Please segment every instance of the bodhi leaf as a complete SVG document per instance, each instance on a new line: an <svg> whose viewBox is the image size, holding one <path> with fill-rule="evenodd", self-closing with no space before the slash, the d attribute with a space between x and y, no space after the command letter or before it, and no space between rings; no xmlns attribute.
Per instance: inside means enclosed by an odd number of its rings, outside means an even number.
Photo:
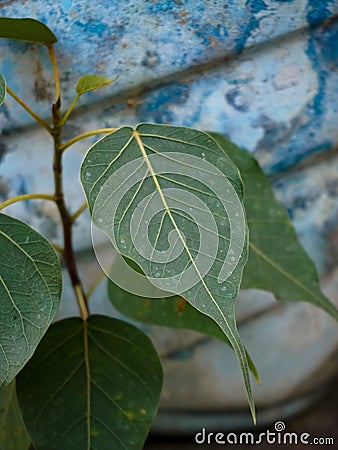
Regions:
<svg viewBox="0 0 338 450"><path fill-rule="evenodd" d="M240 170L245 188L244 202L249 230L249 258L244 270L242 288L255 288L270 291L280 300L291 301L307 301L321 308L338 321L338 312L336 308L324 295L320 289L317 272L315 266L299 242L295 231L285 209L275 198L270 183L257 162L248 152L239 148L221 135L214 133L209 133L219 144Z"/></svg>
<svg viewBox="0 0 338 450"><path fill-rule="evenodd" d="M7 388L0 393L0 450L28 450L31 440L27 433L22 417L21 411L17 400L14 380Z"/></svg>
<svg viewBox="0 0 338 450"><path fill-rule="evenodd" d="M79 96L83 94L92 90L98 89L108 85L111 84L117 80L117 77L113 79L110 79L106 77L98 75L85 75L81 77L78 81L76 85L76 91Z"/></svg>
<svg viewBox="0 0 338 450"><path fill-rule="evenodd" d="M62 283L60 263L57 256L48 241L25 223L0 213L0 247L1 251L0 268L0 390L12 381L12 380L30 358L42 337L51 323L57 311L61 295Z"/></svg>
<svg viewBox="0 0 338 450"><path fill-rule="evenodd" d="M186 301L183 297L177 296L161 299L153 299L141 297L126 291L111 281L109 279L108 284L108 294L111 301L115 308L123 314L137 321L162 326L166 326L174 328L181 328L190 329L224 341L227 345L231 346L227 337L214 320L200 312ZM251 372L259 384L260 378L256 367L247 352L248 365ZM112 270L115 269L113 264Z"/></svg>
<svg viewBox="0 0 338 450"><path fill-rule="evenodd" d="M136 262L158 290L167 291L165 295L180 294L194 307L214 320L226 335L237 356L243 375L251 411L255 419L255 414L245 350L237 330L235 318L235 304L247 255L246 225L242 202L242 185L239 173L236 167L212 138L205 133L188 128L146 124L141 124L134 130L129 127L123 127L94 144L88 152L81 167L81 181L86 194L93 221L109 238L120 254ZM129 284L131 288L135 277L131 275Z"/></svg>
<svg viewBox="0 0 338 450"><path fill-rule="evenodd" d="M86 322L79 318L67 319L53 324L39 346L35 354L17 378L17 392L24 419L36 450L82 450L86 449L107 450L141 450L156 413L162 384L162 369L160 361L152 342L144 333L133 325L105 316L93 315Z"/></svg>
<svg viewBox="0 0 338 450"><path fill-rule="evenodd" d="M58 41L56 37L53 33L45 24L37 20L29 18L10 18L0 17L0 38L8 38L33 43L49 45L53 44Z"/></svg>
<svg viewBox="0 0 338 450"><path fill-rule="evenodd" d="M2 74L0 72L0 106L2 105L5 99L6 91L6 81Z"/></svg>

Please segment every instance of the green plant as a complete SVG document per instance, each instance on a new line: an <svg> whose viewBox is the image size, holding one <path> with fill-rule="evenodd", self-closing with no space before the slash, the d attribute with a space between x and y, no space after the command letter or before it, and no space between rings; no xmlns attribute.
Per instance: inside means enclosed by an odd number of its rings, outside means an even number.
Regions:
<svg viewBox="0 0 338 450"><path fill-rule="evenodd" d="M0 384L2 391L0 399L1 449L38 449L138 449L142 447L157 410L162 380L161 362L150 339L136 326L114 318L90 314L89 296L79 276L72 242L73 224L88 207L93 221L108 237L122 257L109 274L109 297L116 308L131 318L160 325L193 329L221 339L233 348L240 366L252 416L255 422L255 408L250 386L249 370L259 382L259 376L238 334L235 317L235 303L239 288L257 288L271 291L279 300L309 301L338 319L338 311L320 291L315 267L301 247L285 210L274 198L269 182L253 157L218 134L167 125L141 124L135 130L129 127L92 130L64 142L62 135L63 127L81 96L89 91L107 86L115 80L97 75L85 75L77 82L74 102L62 113L59 72L54 50L56 37L45 25L32 19L0 19L0 37L46 45L54 72L55 90L51 124L40 117L6 85L5 77L0 76L0 104L4 101L6 92L26 110L50 135L53 141L54 192L50 194L31 193L8 199L0 205L1 210L16 202L31 199L43 199L56 203L63 227L64 246L59 248L21 221L0 213ZM62 158L75 142L100 134L107 134L89 149L81 168L81 180L87 201L74 213L70 213L63 187ZM67 269L79 307L81 317L67 319L52 324L61 297L62 277L57 251ZM122 279L127 275L127 283L138 276L141 284L124 291Z"/></svg>

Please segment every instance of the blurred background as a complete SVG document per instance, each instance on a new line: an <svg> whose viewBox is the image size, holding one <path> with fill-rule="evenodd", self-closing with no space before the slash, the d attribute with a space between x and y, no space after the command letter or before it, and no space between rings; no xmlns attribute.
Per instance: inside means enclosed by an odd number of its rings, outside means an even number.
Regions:
<svg viewBox="0 0 338 450"><path fill-rule="evenodd" d="M308 433L312 436L307 438L309 443L315 437L325 439L325 444L317 445L312 445L312 448L336 448L338 440L337 420L338 400L338 392L337 387L338 379L334 378L328 385L324 395L316 402L302 412L293 417L290 417L285 420L285 432L295 433L299 436L303 433ZM196 444L194 434L190 435L180 436L151 435L146 443L145 450L170 450L174 449L181 450L192 450L198 448L214 450L219 449L226 446L214 443L210 444ZM239 436L241 432L250 432L254 434L255 441L259 439L259 434L268 431L275 432L274 425L270 425L266 427L259 427L253 430L252 428L246 429L243 428L232 431ZM277 446L285 449L306 448L307 446L300 443L297 445L286 440L286 445ZM253 449L271 449L272 445L264 443L249 445ZM245 448L241 444L234 445L230 448ZM224 432L221 426L215 432ZM327 438L333 439L328 442Z"/></svg>
<svg viewBox="0 0 338 450"><path fill-rule="evenodd" d="M37 18L49 25L59 39L56 50L60 62L64 105L70 104L75 94L74 85L81 75L94 72L110 77L119 76L118 81L108 89L83 96L76 114L72 116L65 130L66 139L92 128L113 127L148 122L175 124L223 133L240 146L253 153L271 180L276 195L286 208L304 247L316 265L324 293L338 305L338 130L338 0L300 0L168 1L62 0L56 3L51 0L21 1L0 1L0 16ZM258 430L265 430L277 421L285 422L287 430L337 437L337 362L338 328L330 317L309 304L278 303L266 292L251 290L240 293L237 310L240 333L261 374L262 384L253 388L258 411ZM164 362L165 381L159 413L146 449L196 448L191 437L203 427L223 432L251 430L251 422L239 369L232 353L223 343L187 330L171 330L142 325L155 341ZM3 199L28 192L51 190L50 161L41 154L50 154L48 137L31 122L31 118L13 102L6 102L0 112L0 195ZM51 70L45 49L23 43L2 41L0 45L0 65L13 90L32 104L41 116L48 117L52 97ZM13 205L8 212L28 222L56 243L61 238L57 214L46 202ZM73 151L66 154L65 177L70 207L75 211L84 199L76 174L85 152L93 141L89 140L77 144ZM87 279L96 271L91 248L89 215L84 214L76 227L76 246L83 273ZM95 312L114 313L107 297L106 288L102 283L97 290L92 308ZM64 303L57 318L78 314L77 306ZM31 173L32 163L36 167L39 177ZM71 287L65 287L64 298L68 296Z"/></svg>

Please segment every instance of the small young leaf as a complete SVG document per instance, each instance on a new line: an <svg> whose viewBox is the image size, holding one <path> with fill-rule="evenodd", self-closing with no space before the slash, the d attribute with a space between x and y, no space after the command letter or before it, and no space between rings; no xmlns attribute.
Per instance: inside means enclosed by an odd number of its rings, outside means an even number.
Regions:
<svg viewBox="0 0 338 450"><path fill-rule="evenodd" d="M0 213L0 247L1 251L0 266L0 390L12 381L12 380L30 358L42 337L51 323L57 311L61 295L62 284L61 267L57 256L48 241L25 223Z"/></svg>
<svg viewBox="0 0 338 450"><path fill-rule="evenodd" d="M315 266L299 242L295 231L285 209L275 198L269 181L256 160L247 152L239 148L221 135L214 133L209 133L219 144L226 154L230 157L240 170L244 184L245 192L244 202L249 229L249 258L244 270L242 285L243 289L256 288L272 292L278 300L291 301L307 301L321 308L338 321L338 310L324 295L320 289L317 272Z"/></svg>
<svg viewBox="0 0 338 450"><path fill-rule="evenodd" d="M253 419L255 415L245 349L238 333L234 313L235 304L247 255L246 222L241 200L243 194L241 180L237 168L208 134L188 128L146 124L141 124L135 129L124 127L98 141L88 152L81 167L81 181L85 191L94 223L109 236L114 246L122 255L135 261L156 287L182 296L196 309L215 320L229 340L241 367Z"/></svg>
<svg viewBox="0 0 338 450"><path fill-rule="evenodd" d="M43 23L37 20L29 18L22 18L18 19L10 18L0 17L0 38L6 38L28 42L48 45L53 44L57 42L57 38L49 28Z"/></svg>
<svg viewBox="0 0 338 450"><path fill-rule="evenodd" d="M89 91L101 88L110 84L111 84L117 80L117 77L113 79L110 79L103 76L91 74L92 75L85 75L81 77L78 81L76 85L76 92L77 92L79 96Z"/></svg>
<svg viewBox="0 0 338 450"><path fill-rule="evenodd" d="M5 99L6 91L6 81L2 74L0 72L0 106L2 105Z"/></svg>
<svg viewBox="0 0 338 450"><path fill-rule="evenodd" d="M37 450L93 449L100 450L112 449L117 450L141 450L156 413L162 384L162 369L160 361L152 342L143 332L134 326L122 321L104 316L95 315L84 321L79 318L66 319L51 326L38 348L35 354L17 378L17 394L27 428Z"/></svg>
<svg viewBox="0 0 338 450"><path fill-rule="evenodd" d="M0 450L27 450L31 441L24 424L21 412L16 395L15 382L13 381L5 390L0 393Z"/></svg>

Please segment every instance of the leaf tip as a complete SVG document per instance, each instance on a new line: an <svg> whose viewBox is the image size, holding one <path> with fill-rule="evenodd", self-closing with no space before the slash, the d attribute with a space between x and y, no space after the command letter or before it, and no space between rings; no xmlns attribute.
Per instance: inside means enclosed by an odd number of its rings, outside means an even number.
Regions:
<svg viewBox="0 0 338 450"><path fill-rule="evenodd" d="M254 426L255 425L257 424L256 417L256 411L254 410L255 411L251 411L253 422Z"/></svg>

